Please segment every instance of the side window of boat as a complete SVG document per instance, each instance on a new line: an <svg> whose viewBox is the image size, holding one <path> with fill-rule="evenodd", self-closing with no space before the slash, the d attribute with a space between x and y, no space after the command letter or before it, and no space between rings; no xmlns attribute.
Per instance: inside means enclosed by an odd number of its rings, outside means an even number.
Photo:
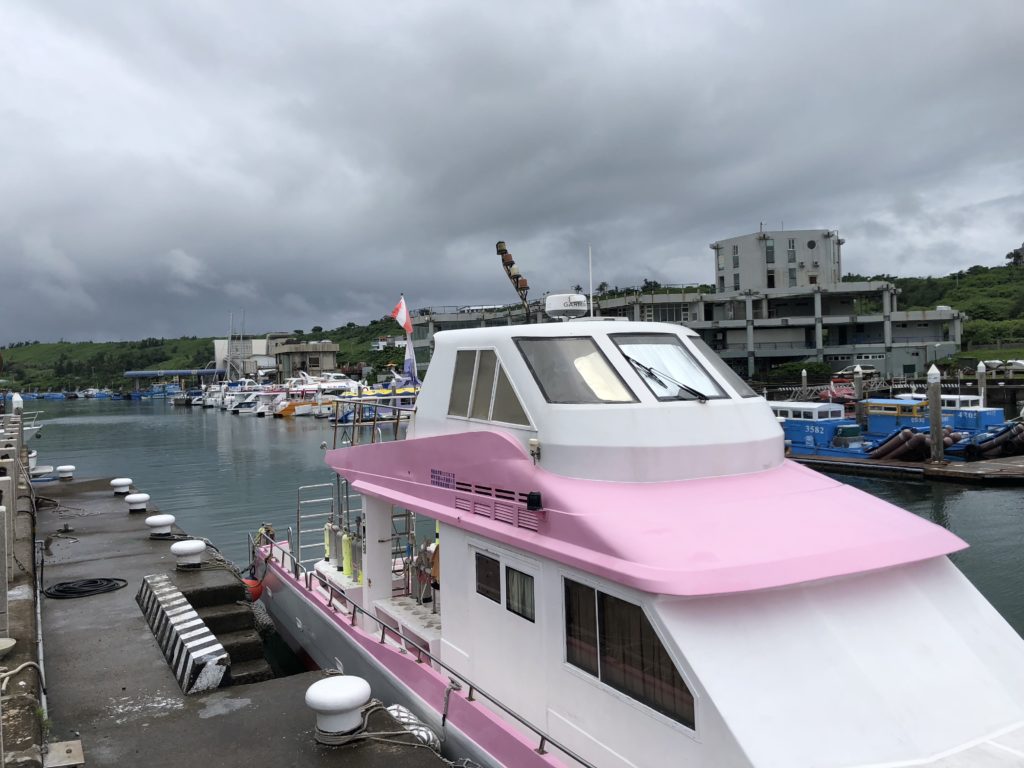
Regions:
<svg viewBox="0 0 1024 768"><path fill-rule="evenodd" d="M486 350L461 350L457 352L448 410L449 415L528 426L530 423L525 411L494 351Z"/></svg>
<svg viewBox="0 0 1024 768"><path fill-rule="evenodd" d="M505 570L505 606L507 610L531 622L535 622L534 576L506 565ZM476 589L477 593L497 603L501 604L501 561L477 551L475 555L476 575Z"/></svg>
<svg viewBox="0 0 1024 768"><path fill-rule="evenodd" d="M469 400L471 392L476 361L476 350L459 350L457 354L449 402L449 415L468 416Z"/></svg>
<svg viewBox="0 0 1024 768"><path fill-rule="evenodd" d="M640 606L564 578L565 595L566 662L598 678L604 683L668 717L690 728L695 728L694 697L679 673Z"/></svg>
<svg viewBox="0 0 1024 768"><path fill-rule="evenodd" d="M476 568L476 592L497 603L501 603L500 564L498 560L478 552L475 556Z"/></svg>

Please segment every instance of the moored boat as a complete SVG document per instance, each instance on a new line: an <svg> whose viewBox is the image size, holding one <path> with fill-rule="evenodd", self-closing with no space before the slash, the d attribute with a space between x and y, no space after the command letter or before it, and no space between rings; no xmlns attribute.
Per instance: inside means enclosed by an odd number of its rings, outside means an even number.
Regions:
<svg viewBox="0 0 1024 768"><path fill-rule="evenodd" d="M319 488L330 517L327 528L305 523L302 504L289 542L256 541L265 602L283 636L320 665L368 677L378 697L399 700L445 737L453 755L508 766L826 766L935 765L1020 765L1016 745L1024 738L1024 643L947 558L967 545L945 529L784 459L784 434L771 410L691 330L663 323L578 323L470 329L437 333L431 368L403 440L355 445L328 452L326 461L346 483L338 498ZM410 521L413 515L436 523L437 540L432 551ZM329 551L306 548L327 534ZM361 506L346 503L350 492L361 494Z"/></svg>

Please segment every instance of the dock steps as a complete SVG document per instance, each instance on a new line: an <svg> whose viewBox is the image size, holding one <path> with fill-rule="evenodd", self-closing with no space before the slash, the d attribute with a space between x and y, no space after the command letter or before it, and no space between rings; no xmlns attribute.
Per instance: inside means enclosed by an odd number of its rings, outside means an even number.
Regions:
<svg viewBox="0 0 1024 768"><path fill-rule="evenodd" d="M216 637L228 653L233 666L236 662L250 661L263 658L263 647L261 638L253 628L220 634Z"/></svg>
<svg viewBox="0 0 1024 768"><path fill-rule="evenodd" d="M207 571L196 573L175 572L173 576L163 575L147 577L137 599L184 692L188 694L245 682L255 682L273 678L273 672L265 658L262 640L257 631L253 611L246 598L246 590L235 575L225 570L219 573ZM200 636L209 640L203 646L216 646L218 656L214 659L193 660L189 654L197 647L193 639ZM169 595L162 606L156 595ZM183 624L181 616L187 616L187 626ZM175 652L164 645L175 644ZM196 669L205 670L200 676Z"/></svg>
<svg viewBox="0 0 1024 768"><path fill-rule="evenodd" d="M202 607L197 609L198 614L215 635L254 628L254 621L251 608L248 604L241 602L234 602L229 604Z"/></svg>

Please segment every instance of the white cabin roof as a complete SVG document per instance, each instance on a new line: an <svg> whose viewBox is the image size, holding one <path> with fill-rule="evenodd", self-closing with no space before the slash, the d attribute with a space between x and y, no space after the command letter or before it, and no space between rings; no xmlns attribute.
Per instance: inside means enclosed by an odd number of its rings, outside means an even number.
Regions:
<svg viewBox="0 0 1024 768"><path fill-rule="evenodd" d="M429 372L417 401L417 413L409 436L421 437L479 430L506 431L528 448L530 439L538 440L548 469L571 477L613 480L660 481L747 473L777 467L783 460L783 434L770 409L691 330L675 324L576 322L463 329L437 333ZM582 381L575 384L588 395L589 402L558 402L541 384L559 389L560 376ZM706 390L704 403L679 389L677 398L665 395L680 377ZM562 350L558 340L567 340L565 357L529 361L525 350ZM514 424L493 416L497 413L520 412L525 415ZM472 409L452 404L471 398ZM514 398L519 406L505 407ZM741 440L745 450L734 450ZM655 372L653 379L642 367ZM632 352L633 364L624 350Z"/></svg>

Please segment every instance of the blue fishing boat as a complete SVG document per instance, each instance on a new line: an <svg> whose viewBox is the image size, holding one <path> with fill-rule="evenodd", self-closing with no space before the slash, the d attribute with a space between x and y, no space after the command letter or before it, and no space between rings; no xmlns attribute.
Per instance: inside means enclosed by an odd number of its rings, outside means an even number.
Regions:
<svg viewBox="0 0 1024 768"><path fill-rule="evenodd" d="M830 403L779 401L770 404L783 429L788 450L794 455L896 460L923 460L931 454L930 422L927 402L919 399L901 398L873 398L862 401L862 422L846 417L842 405ZM1001 409L971 404L961 406L959 400L949 399L942 408L942 437L945 458L954 461L970 461L1024 453L1024 424L1006 421Z"/></svg>

